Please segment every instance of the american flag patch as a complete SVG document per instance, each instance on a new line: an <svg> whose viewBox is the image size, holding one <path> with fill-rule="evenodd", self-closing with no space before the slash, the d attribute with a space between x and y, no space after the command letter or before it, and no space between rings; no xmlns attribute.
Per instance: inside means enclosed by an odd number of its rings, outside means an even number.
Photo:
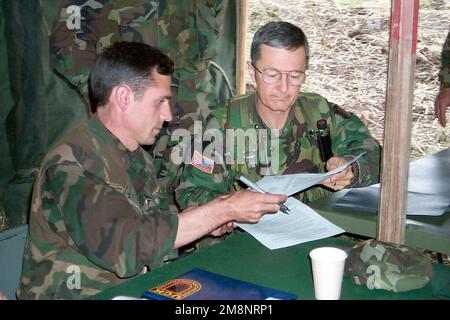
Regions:
<svg viewBox="0 0 450 320"><path fill-rule="evenodd" d="M214 165L214 160L211 159L204 156L196 150L195 150L191 161L191 165L200 170L209 174L213 173Z"/></svg>

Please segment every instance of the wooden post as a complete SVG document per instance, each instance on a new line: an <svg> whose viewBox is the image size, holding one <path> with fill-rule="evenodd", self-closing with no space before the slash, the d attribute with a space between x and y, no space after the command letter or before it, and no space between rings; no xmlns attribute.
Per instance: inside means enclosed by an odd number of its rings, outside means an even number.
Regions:
<svg viewBox="0 0 450 320"><path fill-rule="evenodd" d="M380 241L399 243L404 243L405 231L405 220L407 204L407 194L410 153L412 102L414 85L415 59L417 32L419 0L391 0L391 16L389 62L388 73L387 100L385 115L385 120L380 193L377 237Z"/></svg>
<svg viewBox="0 0 450 320"><path fill-rule="evenodd" d="M248 9L248 0L241 0L237 2L237 27L236 29L237 33L236 56L236 88L237 94L244 94L246 90L245 78L246 64L245 50L246 48L246 40L248 29L247 19Z"/></svg>

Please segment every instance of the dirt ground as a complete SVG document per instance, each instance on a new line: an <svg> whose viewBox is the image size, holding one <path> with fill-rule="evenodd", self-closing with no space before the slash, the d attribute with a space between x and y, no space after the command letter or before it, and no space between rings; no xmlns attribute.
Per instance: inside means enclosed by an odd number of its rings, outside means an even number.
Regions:
<svg viewBox="0 0 450 320"><path fill-rule="evenodd" d="M267 22L275 20L282 20L290 22L302 28L308 38L310 49L310 73L301 90L318 93L347 110L354 112L363 119L376 139L383 145L384 118L386 95L388 50L391 0L249 0L248 32L247 41L247 60L249 60L249 49L253 35L258 28ZM411 136L411 161L450 147L450 124L446 128L442 128L434 117L434 101L439 89L438 75L441 62L440 57L444 41L450 29L450 2L446 0L420 0L418 36ZM435 252L425 251L435 262L439 257ZM444 264L450 264L450 257L443 255ZM447 111L447 122L450 123L450 113ZM251 80L247 76L247 82L251 85Z"/></svg>
<svg viewBox="0 0 450 320"><path fill-rule="evenodd" d="M388 49L389 42L390 0L249 0L249 9L247 47L247 57L249 57L249 49L253 35L259 27L269 21L282 20L290 22L302 28L307 36L311 49L310 74L301 90L319 93L329 100L358 115L366 122L374 137L382 144L383 140L384 112L386 96ZM440 126L434 116L434 102L439 86L438 75L440 64L440 56L444 41L450 27L450 2L446 0L420 0L418 39L412 123L411 154L411 161L450 147L450 123L445 130ZM448 113L448 122L450 122L450 113Z"/></svg>

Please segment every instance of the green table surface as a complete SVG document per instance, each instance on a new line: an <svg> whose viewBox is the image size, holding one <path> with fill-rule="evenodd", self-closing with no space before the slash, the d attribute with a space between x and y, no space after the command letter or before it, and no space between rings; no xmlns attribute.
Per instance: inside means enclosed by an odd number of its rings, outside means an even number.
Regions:
<svg viewBox="0 0 450 320"><path fill-rule="evenodd" d="M447 195L450 203L450 148L448 148L410 163L408 185L408 190L414 192L431 194L436 193ZM450 207L442 216L421 216L407 215L405 235L405 244L415 247L450 255ZM375 238L377 233L377 223L378 217L376 213L367 212L362 209L351 209L334 207L333 204L345 195L350 189L344 189L329 196L308 204L311 207L324 217L342 228L349 233ZM365 199L361 199L362 204Z"/></svg>
<svg viewBox="0 0 450 320"><path fill-rule="evenodd" d="M406 221L405 240L405 244L415 247L450 255L450 212L447 212L440 216L412 216L408 215ZM333 207L333 203L346 194L350 189L344 189L331 195L308 204L308 205L325 218L344 229L348 233L374 238L376 238L378 218L377 214L343 208Z"/></svg>
<svg viewBox="0 0 450 320"><path fill-rule="evenodd" d="M140 297L144 291L190 270L195 267L264 286L279 289L297 294L299 300L309 300L314 299L314 292L309 253L314 248L325 246L348 248L354 245L354 241L341 237L334 237L306 243L275 250L269 250L248 234L244 232L235 232L225 240L211 247L200 250L145 274L133 278L126 282L103 291L91 298L96 299L111 299L116 296L122 295L134 297ZM407 300L450 299L450 267L442 264L433 263L434 279L424 287L420 289L402 293L396 293L384 290L370 290L363 286L352 284L348 277L344 277L341 295L341 299L374 300L392 300L396 299Z"/></svg>

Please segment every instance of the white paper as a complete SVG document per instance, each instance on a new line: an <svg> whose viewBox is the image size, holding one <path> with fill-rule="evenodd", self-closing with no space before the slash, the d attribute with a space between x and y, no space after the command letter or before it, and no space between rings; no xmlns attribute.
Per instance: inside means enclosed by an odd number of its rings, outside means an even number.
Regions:
<svg viewBox="0 0 450 320"><path fill-rule="evenodd" d="M329 177L346 169L350 165L354 162L358 160L361 156L365 154L365 152L359 155L349 162L331 171L324 173L308 173L290 174L275 176L266 176L257 182L257 185L265 191L269 193L292 195L306 189L319 183Z"/></svg>
<svg viewBox="0 0 450 320"><path fill-rule="evenodd" d="M279 211L274 214L265 214L258 223L254 224L242 223L237 223L237 225L246 231L268 248L272 250L290 246L310 241L321 239L345 232L343 229L333 224L321 216L312 209L297 199L291 197L284 203L290 210L290 214L286 214Z"/></svg>
<svg viewBox="0 0 450 320"><path fill-rule="evenodd" d="M125 296L121 295L122 296L116 296L111 299L112 300L147 300L149 299L141 298L137 298L129 296Z"/></svg>

